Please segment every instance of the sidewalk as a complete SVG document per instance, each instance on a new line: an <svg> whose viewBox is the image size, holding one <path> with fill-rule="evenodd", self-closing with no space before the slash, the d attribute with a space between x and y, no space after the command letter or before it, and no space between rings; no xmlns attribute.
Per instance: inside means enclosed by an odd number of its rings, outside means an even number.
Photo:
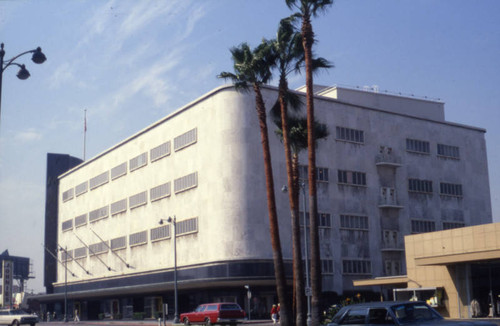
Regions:
<svg viewBox="0 0 500 326"><path fill-rule="evenodd" d="M71 320L66 323L62 321L52 321L48 322L40 321L41 326L56 326L69 325L67 326L80 325L82 326L87 325L98 325L105 326L103 325L121 326L119 325L128 326L163 326L163 321L161 324L156 320L152 319L140 320L118 320L106 319L104 320L84 320L77 323ZM272 325L272 320L247 320L237 325ZM185 325L181 323L175 325L172 320L168 320L164 323L168 326L181 325Z"/></svg>

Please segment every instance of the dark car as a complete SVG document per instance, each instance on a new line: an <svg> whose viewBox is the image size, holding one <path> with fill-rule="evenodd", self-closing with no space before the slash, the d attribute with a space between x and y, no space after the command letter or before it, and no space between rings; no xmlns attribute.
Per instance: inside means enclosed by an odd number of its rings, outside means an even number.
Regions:
<svg viewBox="0 0 500 326"><path fill-rule="evenodd" d="M224 324L235 325L242 322L245 318L245 313L237 303L208 303L199 305L193 312L184 313L180 315L180 319L185 325L196 324L204 324L208 326L212 324Z"/></svg>
<svg viewBox="0 0 500 326"><path fill-rule="evenodd" d="M347 325L445 325L451 326L458 325L473 325L496 326L496 324L485 322L476 322L462 321L446 320L435 310L423 302L407 302L377 302L349 305L340 309L328 326Z"/></svg>

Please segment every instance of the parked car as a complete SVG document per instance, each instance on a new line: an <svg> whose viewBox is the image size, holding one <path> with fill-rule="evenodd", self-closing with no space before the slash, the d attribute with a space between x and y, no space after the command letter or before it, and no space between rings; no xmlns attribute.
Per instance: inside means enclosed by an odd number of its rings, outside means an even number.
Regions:
<svg viewBox="0 0 500 326"><path fill-rule="evenodd" d="M12 325L13 326L18 326L22 324L28 324L31 326L33 326L39 321L37 315L32 315L20 309L0 309L0 324Z"/></svg>
<svg viewBox="0 0 500 326"><path fill-rule="evenodd" d="M459 326L472 325L495 326L497 325L489 322L445 320L439 313L424 302L417 301L393 302L376 302L348 305L340 309L338 313L333 317L332 322L327 326L348 325L424 325L429 326L436 325Z"/></svg>
<svg viewBox="0 0 500 326"><path fill-rule="evenodd" d="M246 316L245 312L237 303L208 303L199 305L194 311L181 314L180 319L186 326L192 324L204 324L207 326L214 324L224 324L235 325L242 322Z"/></svg>

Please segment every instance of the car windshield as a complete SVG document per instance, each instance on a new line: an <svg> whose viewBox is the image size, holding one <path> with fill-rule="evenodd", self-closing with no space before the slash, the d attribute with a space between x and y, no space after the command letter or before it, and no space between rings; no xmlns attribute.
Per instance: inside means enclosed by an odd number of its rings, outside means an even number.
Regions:
<svg viewBox="0 0 500 326"><path fill-rule="evenodd" d="M422 303L410 303L398 305L391 307L392 310L397 319L401 324L405 324L433 320L438 319L442 319L442 317L435 313L431 308L426 305Z"/></svg>
<svg viewBox="0 0 500 326"><path fill-rule="evenodd" d="M29 314L23 310L19 309L13 309L15 310L11 310L8 312L12 315L16 315Z"/></svg>

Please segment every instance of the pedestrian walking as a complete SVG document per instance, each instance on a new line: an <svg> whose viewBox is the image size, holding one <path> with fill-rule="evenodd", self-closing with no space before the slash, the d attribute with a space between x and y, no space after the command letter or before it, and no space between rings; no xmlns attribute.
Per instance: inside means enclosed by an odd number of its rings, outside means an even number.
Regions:
<svg viewBox="0 0 500 326"><path fill-rule="evenodd" d="M274 303L271 310L271 318L273 322L273 324L276 324L278 321L278 310L276 305Z"/></svg>
<svg viewBox="0 0 500 326"><path fill-rule="evenodd" d="M78 323L80 320L78 313L78 311L79 310L75 309L74 314L74 322Z"/></svg>

